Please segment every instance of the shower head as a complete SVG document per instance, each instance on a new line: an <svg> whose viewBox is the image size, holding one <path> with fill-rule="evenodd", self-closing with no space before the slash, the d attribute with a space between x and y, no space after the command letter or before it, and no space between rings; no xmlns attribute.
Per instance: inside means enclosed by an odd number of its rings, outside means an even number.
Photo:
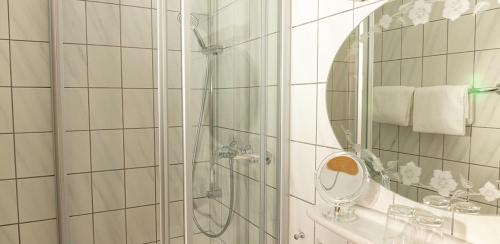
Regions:
<svg viewBox="0 0 500 244"><path fill-rule="evenodd" d="M206 50L207 48L206 44L197 29L197 28L199 25L199 19L195 16L192 13L190 16L191 22L191 26L192 30L194 33L198 43L202 50ZM177 19L181 24L182 17L181 13L179 13L177 17Z"/></svg>
<svg viewBox="0 0 500 244"><path fill-rule="evenodd" d="M192 14L190 15L191 23L191 28L193 32L198 44L201 48L202 52L203 53L207 55L214 54L218 54L222 52L222 47L216 45L212 46L207 46L206 43L198 30L198 25L199 27L200 22L199 18ZM182 17L183 16L179 13L177 17L177 19L181 24Z"/></svg>
<svg viewBox="0 0 500 244"><path fill-rule="evenodd" d="M191 27L193 30L197 28L199 24L199 17L198 19L195 15L191 14L190 17L191 15ZM181 23L182 16L180 12L177 17L178 22Z"/></svg>

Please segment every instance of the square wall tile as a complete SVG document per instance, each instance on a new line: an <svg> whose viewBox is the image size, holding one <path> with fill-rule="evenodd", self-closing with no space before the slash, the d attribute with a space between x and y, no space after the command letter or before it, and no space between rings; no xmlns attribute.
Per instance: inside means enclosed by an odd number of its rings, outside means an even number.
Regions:
<svg viewBox="0 0 500 244"><path fill-rule="evenodd" d="M318 26L317 22L307 24L292 28L291 33L292 42L291 51L291 84L306 83L315 83L317 80L317 36Z"/></svg>
<svg viewBox="0 0 500 244"><path fill-rule="evenodd" d="M411 154L418 155L419 152L420 134L416 132L413 132L411 125L410 127L399 127L399 131L398 135L399 139L399 151L405 153Z"/></svg>
<svg viewBox="0 0 500 244"><path fill-rule="evenodd" d="M442 85L446 84L446 69L447 55L441 55L437 56L423 57L423 67L422 86L431 86Z"/></svg>
<svg viewBox="0 0 500 244"><path fill-rule="evenodd" d="M153 166L154 164L154 129L129 129L125 130L124 135L125 149L125 164L127 168L132 167Z"/></svg>
<svg viewBox="0 0 500 244"><path fill-rule="evenodd" d="M16 183L15 180L5 180L0 182L0 193L2 196L0 199L0 225L4 225L16 223L18 222L17 209ZM1 236L0 240L2 240Z"/></svg>
<svg viewBox="0 0 500 244"><path fill-rule="evenodd" d="M462 16L454 21L448 21L448 53L471 51L475 50L474 49L474 35L470 35L475 31L475 15L465 15L467 16Z"/></svg>
<svg viewBox="0 0 500 244"><path fill-rule="evenodd" d="M136 169L127 169L125 173L126 185L126 196L127 194L126 205L128 207L141 206L155 203L155 175L154 168L140 168Z"/></svg>
<svg viewBox="0 0 500 244"><path fill-rule="evenodd" d="M89 44L106 45L113 45L117 46L120 45L120 13L119 6L110 4L105 4L93 2L87 2L87 28L88 42Z"/></svg>
<svg viewBox="0 0 500 244"><path fill-rule="evenodd" d="M68 180L69 184L68 194L67 194L69 202L69 215L76 215L90 213L92 212L92 192L91 177L91 173L86 173L84 174L74 174L66 176Z"/></svg>
<svg viewBox="0 0 500 244"><path fill-rule="evenodd" d="M443 54L447 52L447 29L448 29L447 25L448 21L446 20L440 20L442 21L429 22L424 25L424 41L423 45L424 49L423 48L424 55L434 55Z"/></svg>
<svg viewBox="0 0 500 244"><path fill-rule="evenodd" d="M460 136L444 135L444 147L443 158L449 160L463 162L469 162L469 157L471 145L471 127L466 127L466 136Z"/></svg>
<svg viewBox="0 0 500 244"><path fill-rule="evenodd" d="M154 126L153 115L153 89L124 89L123 93L124 125L125 128L131 128L152 127Z"/></svg>
<svg viewBox="0 0 500 244"><path fill-rule="evenodd" d="M480 50L485 49L500 48L500 26L497 24L500 20L500 9L493 9L495 10L485 11L477 15L476 20L476 49Z"/></svg>
<svg viewBox="0 0 500 244"><path fill-rule="evenodd" d="M300 199L293 197L289 197L290 206L289 227L290 233L298 233L303 232L306 236L306 238L300 241L303 244L309 243L313 243L314 237L315 236L314 231L314 225L315 225L313 220L307 216L307 211L312 205ZM294 243L293 236L294 235L290 235L289 239L290 239L289 243Z"/></svg>
<svg viewBox="0 0 500 244"><path fill-rule="evenodd" d="M122 59L123 81L123 86L127 88L153 88L153 61L152 50L148 49L128 48L122 48ZM173 73L177 71L172 70Z"/></svg>
<svg viewBox="0 0 500 244"><path fill-rule="evenodd" d="M9 28L8 9L8 4L7 0L0 0L0 38L3 39L8 39L9 37Z"/></svg>
<svg viewBox="0 0 500 244"><path fill-rule="evenodd" d="M472 128L471 153L471 163L493 167L500 168L500 147L497 145L500 145L500 129L488 128Z"/></svg>
<svg viewBox="0 0 500 244"><path fill-rule="evenodd" d="M466 52L468 53L449 54L447 61L447 85L467 85L471 87L473 86L474 77L474 73L473 69L474 65L474 52Z"/></svg>
<svg viewBox="0 0 500 244"><path fill-rule="evenodd" d="M83 45L63 44L63 58L64 62L63 66L64 84L65 87L88 87L87 72L87 46Z"/></svg>
<svg viewBox="0 0 500 244"><path fill-rule="evenodd" d="M316 93L317 85L295 85L291 87L291 104L290 108L291 118L291 126L290 137L292 140L310 143L316 143Z"/></svg>
<svg viewBox="0 0 500 244"><path fill-rule="evenodd" d="M393 61L388 61L382 62L382 70L381 68L382 74L381 73L382 78L382 85L387 86L397 86L401 84L401 60L395 60Z"/></svg>
<svg viewBox="0 0 500 244"><path fill-rule="evenodd" d="M499 178L499 169L495 168L477 165L470 165L470 173L469 180L473 182L476 189L483 187L485 183L489 182L493 184L497 184L496 183ZM492 204L496 206L498 201L488 202L481 196L478 197L472 197L472 200L475 200L484 203Z"/></svg>
<svg viewBox="0 0 500 244"><path fill-rule="evenodd" d="M86 44L86 9L85 2L81 1L72 0L70 1L64 1L63 4L63 39L65 43L77 43Z"/></svg>
<svg viewBox="0 0 500 244"><path fill-rule="evenodd" d="M56 187L55 176L50 177L21 179L18 180L18 191L19 213L19 218L20 222L33 221L54 218L57 216L56 209Z"/></svg>
<svg viewBox="0 0 500 244"><path fill-rule="evenodd" d="M10 69L11 68L10 63L10 56L9 41L7 40L0 40L0 86L10 86L11 84ZM0 0L1 1L7 1L5 0ZM1 12L1 7L0 10Z"/></svg>
<svg viewBox="0 0 500 244"><path fill-rule="evenodd" d="M469 164L451 161L443 161L443 170L446 171L450 171L454 179L458 181L462 175L465 179L468 179L469 175Z"/></svg>
<svg viewBox="0 0 500 244"><path fill-rule="evenodd" d="M5 226L1 226L0 229L0 242L2 243L15 244L19 244L19 238L18 229L18 225L9 225Z"/></svg>
<svg viewBox="0 0 500 244"><path fill-rule="evenodd" d="M12 107L12 103L11 88L9 87L0 87L0 133L9 133L13 132Z"/></svg>
<svg viewBox="0 0 500 244"><path fill-rule="evenodd" d="M93 203L93 207L95 212L112 210L124 208L125 206L125 195L124 170L117 170L113 171L98 172L92 173ZM97 227L97 224L94 225Z"/></svg>
<svg viewBox="0 0 500 244"><path fill-rule="evenodd" d="M36 41L49 41L49 0L17 0L15 1L9 1L10 30L12 39Z"/></svg>
<svg viewBox="0 0 500 244"><path fill-rule="evenodd" d="M490 50L478 51L475 53L474 80L474 87L478 88L485 87L490 87L495 86L498 81L498 77L500 76L500 72L496 65L500 62L500 50Z"/></svg>
<svg viewBox="0 0 500 244"><path fill-rule="evenodd" d="M52 96L50 88L14 88L13 92L14 122L16 132L27 132L50 131L52 130Z"/></svg>
<svg viewBox="0 0 500 244"><path fill-rule="evenodd" d="M95 244L119 244L126 243L126 233L125 214L125 210L119 210L117 211L98 213L94 215L94 232Z"/></svg>
<svg viewBox="0 0 500 244"><path fill-rule="evenodd" d="M15 178L15 172L14 151L14 144L13 135L11 134L0 134L0 179L6 179Z"/></svg>
<svg viewBox="0 0 500 244"><path fill-rule="evenodd" d="M150 243L156 241L156 227L155 210L155 206L149 206L145 207L141 207L137 208L127 209L126 213L127 217L127 243Z"/></svg>
<svg viewBox="0 0 500 244"><path fill-rule="evenodd" d="M49 43L35 42L13 41L11 42L12 82L12 86L48 87L51 85L50 66Z"/></svg>
<svg viewBox="0 0 500 244"><path fill-rule="evenodd" d="M56 220L48 220L44 221L21 224L20 227L20 242L24 244L49 244L58 243L58 229Z"/></svg>
<svg viewBox="0 0 500 244"><path fill-rule="evenodd" d="M98 131L91 131L91 139L92 147L91 145L92 157L92 169L95 171L117 169L121 169L124 167L123 144L123 130L100 130Z"/></svg>
<svg viewBox="0 0 500 244"><path fill-rule="evenodd" d="M474 98L474 102L475 108L474 107L475 114L473 126L485 127L499 128L500 122L500 96L494 93L487 93L485 94L476 94Z"/></svg>
<svg viewBox="0 0 500 244"><path fill-rule="evenodd" d="M291 3L292 14L291 12L292 20L292 26L296 26L310 21L316 20L318 17L318 0L292 0Z"/></svg>
<svg viewBox="0 0 500 244"><path fill-rule="evenodd" d="M69 225L69 229L71 233L70 238L70 242L73 244L89 244L93 243L93 228L92 215L90 214L88 215L76 216L70 217Z"/></svg>
<svg viewBox="0 0 500 244"><path fill-rule="evenodd" d="M421 133L420 136L420 155L429 157L442 158L443 156L443 145L444 135L440 134Z"/></svg>
<svg viewBox="0 0 500 244"><path fill-rule="evenodd" d="M65 169L67 173L89 172L91 168L90 165L90 132L86 131L75 131L73 132L66 132L64 135L65 139L64 152L63 150L66 169Z"/></svg>
<svg viewBox="0 0 500 244"><path fill-rule="evenodd" d="M88 88L65 88L63 93L64 95L64 104L63 108L65 113L64 122L66 130L89 130L89 109L88 102L89 104L88 95Z"/></svg>
<svg viewBox="0 0 500 244"><path fill-rule="evenodd" d="M99 46L88 46L88 65L89 87L121 87L121 53L119 47Z"/></svg>
<svg viewBox="0 0 500 244"><path fill-rule="evenodd" d="M151 21L151 10L142 8L123 6L121 6L121 40L123 46L132 47L152 48Z"/></svg>
<svg viewBox="0 0 500 244"><path fill-rule="evenodd" d="M53 140L54 134L49 132L50 133L24 133L15 135L16 153L17 177L31 177L53 175L55 166L54 155L54 147Z"/></svg>
<svg viewBox="0 0 500 244"><path fill-rule="evenodd" d="M122 89L90 89L90 95L89 93L90 103L90 129L110 129L123 128L122 113Z"/></svg>
<svg viewBox="0 0 500 244"><path fill-rule="evenodd" d="M401 59L401 50L402 34L402 30L400 29L394 29L396 30L387 31L383 32L383 46L383 50L385 50L382 54L382 60L386 61L387 60Z"/></svg>
<svg viewBox="0 0 500 244"><path fill-rule="evenodd" d="M311 203L315 203L315 173L316 169L315 146L296 142L291 142L290 151L290 160L291 158L290 167L290 194L294 196L305 200Z"/></svg>
<svg viewBox="0 0 500 244"><path fill-rule="evenodd" d="M418 57L422 56L423 42L423 25L417 25L419 26L404 27L402 30L402 58L405 58Z"/></svg>

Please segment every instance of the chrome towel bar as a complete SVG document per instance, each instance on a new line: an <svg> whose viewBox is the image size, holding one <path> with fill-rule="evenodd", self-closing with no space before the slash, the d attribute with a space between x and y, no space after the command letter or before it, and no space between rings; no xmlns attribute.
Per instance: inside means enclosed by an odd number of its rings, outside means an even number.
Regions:
<svg viewBox="0 0 500 244"><path fill-rule="evenodd" d="M495 86L495 87L477 88L469 88L469 93L483 93L496 92L499 96L500 94L500 83Z"/></svg>

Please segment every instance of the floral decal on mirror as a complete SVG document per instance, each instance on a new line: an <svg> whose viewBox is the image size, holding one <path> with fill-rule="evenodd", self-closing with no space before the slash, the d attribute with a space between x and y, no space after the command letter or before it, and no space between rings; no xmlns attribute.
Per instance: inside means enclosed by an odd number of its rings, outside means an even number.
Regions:
<svg viewBox="0 0 500 244"><path fill-rule="evenodd" d="M413 161L408 162L404 165L399 167L399 171L397 170L398 161L389 161L386 163L387 167L384 167L380 159L368 150L363 150L362 154L364 154L363 159L371 170L385 176L384 178L400 183L407 186L414 186L437 190L439 195L453 199L460 198L464 198L468 199L472 196L482 196L485 200L491 202L500 199L500 191L496 185L489 181L485 183L485 185L478 189L478 192L474 192L472 183L460 174L460 185L462 189L456 189L459 185L452 175L450 171L434 170L433 172L433 176L430 180L429 185L426 185L421 182L422 168L418 167ZM384 186L388 186L387 181Z"/></svg>
<svg viewBox="0 0 500 244"><path fill-rule="evenodd" d="M383 29L389 29L391 24L394 22L399 22L400 24L407 25L407 18L414 25L421 25L429 22L431 17L433 5L439 2L443 2L444 6L441 15L444 18L454 21L471 9L471 4L469 0L416 0L400 6L397 13L390 15L386 14L381 17L376 27L377 32ZM474 6L473 14L476 14L487 9L491 5L489 1L481 0Z"/></svg>

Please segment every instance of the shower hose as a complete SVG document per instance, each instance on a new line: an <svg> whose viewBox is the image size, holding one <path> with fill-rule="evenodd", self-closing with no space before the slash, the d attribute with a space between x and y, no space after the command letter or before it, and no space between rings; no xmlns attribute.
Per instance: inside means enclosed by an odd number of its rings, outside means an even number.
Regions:
<svg viewBox="0 0 500 244"><path fill-rule="evenodd" d="M206 102L209 90L209 86L212 81L211 79L212 59L212 55L207 55L207 66L204 79L203 95L200 112L197 125L195 143L193 153L192 162L193 164L192 177L194 180L196 168L196 160L198 153L201 134L201 129L203 124L205 111L206 107ZM203 229L196 216L195 209L196 211L196 205L193 198L193 220L198 229L205 235L210 238L216 238L222 235L228 228L230 223L233 216L234 200L234 174L233 165L234 161L233 158L229 158L230 174L230 197L229 212L223 227L219 232L215 232L208 230ZM211 217L211 214L208 215Z"/></svg>

